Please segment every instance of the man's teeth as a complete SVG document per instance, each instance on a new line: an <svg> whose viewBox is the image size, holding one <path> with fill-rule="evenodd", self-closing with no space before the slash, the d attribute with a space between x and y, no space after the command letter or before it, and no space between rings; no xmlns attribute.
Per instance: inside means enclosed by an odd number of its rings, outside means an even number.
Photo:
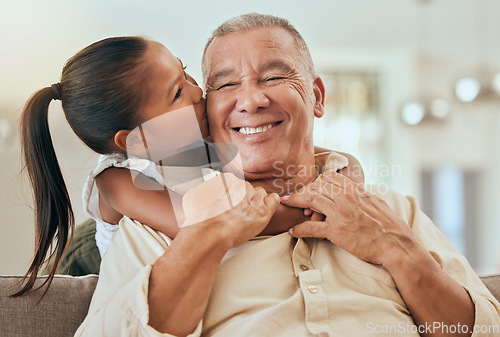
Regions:
<svg viewBox="0 0 500 337"><path fill-rule="evenodd" d="M252 134L261 133L266 131L273 127L273 124L267 124L269 125L261 126L260 126L256 128L246 127L242 127L237 131L243 134L252 135Z"/></svg>

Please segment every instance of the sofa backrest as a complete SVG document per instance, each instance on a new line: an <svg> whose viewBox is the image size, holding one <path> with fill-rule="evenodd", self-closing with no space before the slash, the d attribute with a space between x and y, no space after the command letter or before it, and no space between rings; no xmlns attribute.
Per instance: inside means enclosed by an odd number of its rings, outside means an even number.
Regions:
<svg viewBox="0 0 500 337"><path fill-rule="evenodd" d="M489 276L484 276L480 278L495 298L500 302L500 275L493 275Z"/></svg>
<svg viewBox="0 0 500 337"><path fill-rule="evenodd" d="M44 298L37 304L44 289L38 290L16 298L11 298L7 296L14 292L16 283L20 280L20 276L0 276L0 337L25 337L29 336L46 337L72 336L85 317L98 279L97 275L79 277L63 276L57 275ZM495 297L500 301L500 275L481 278ZM40 276L35 285L40 285L45 278Z"/></svg>
<svg viewBox="0 0 500 337"><path fill-rule="evenodd" d="M45 337L73 336L78 327L85 318L98 278L97 274L83 277L56 276L43 299L37 304L45 288L15 298L7 297L18 289L15 284L20 280L20 276L0 276L0 336L9 337L26 337L30 336ZM40 276L34 286L39 286L46 278Z"/></svg>

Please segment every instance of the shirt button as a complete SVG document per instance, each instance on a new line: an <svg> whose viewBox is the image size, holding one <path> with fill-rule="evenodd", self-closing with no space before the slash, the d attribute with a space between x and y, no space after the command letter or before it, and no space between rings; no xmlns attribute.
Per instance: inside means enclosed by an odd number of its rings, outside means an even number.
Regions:
<svg viewBox="0 0 500 337"><path fill-rule="evenodd" d="M310 293L314 294L318 292L318 288L315 286L311 286L313 285L307 287L307 289L308 289Z"/></svg>
<svg viewBox="0 0 500 337"><path fill-rule="evenodd" d="M301 264L303 265L300 265L300 267L302 271L306 271L309 270L309 267L305 265Z"/></svg>

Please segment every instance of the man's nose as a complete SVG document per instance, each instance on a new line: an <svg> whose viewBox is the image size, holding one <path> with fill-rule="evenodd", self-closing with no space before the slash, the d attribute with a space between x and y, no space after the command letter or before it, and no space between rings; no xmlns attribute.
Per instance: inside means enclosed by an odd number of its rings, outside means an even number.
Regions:
<svg viewBox="0 0 500 337"><path fill-rule="evenodd" d="M248 84L246 85L242 85L237 95L237 101L235 106L236 110L240 112L253 113L257 112L259 108L263 108L268 107L270 103L269 99L261 89L256 85L252 85Z"/></svg>

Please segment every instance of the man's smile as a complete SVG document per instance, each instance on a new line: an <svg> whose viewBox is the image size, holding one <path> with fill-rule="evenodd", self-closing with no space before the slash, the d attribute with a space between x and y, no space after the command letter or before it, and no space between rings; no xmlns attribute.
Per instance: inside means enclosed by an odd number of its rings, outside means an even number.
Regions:
<svg viewBox="0 0 500 337"><path fill-rule="evenodd" d="M259 133L263 133L280 124L283 121L280 121L276 122L264 124L263 124L256 126L239 126L232 129L242 134L249 135L257 134Z"/></svg>

